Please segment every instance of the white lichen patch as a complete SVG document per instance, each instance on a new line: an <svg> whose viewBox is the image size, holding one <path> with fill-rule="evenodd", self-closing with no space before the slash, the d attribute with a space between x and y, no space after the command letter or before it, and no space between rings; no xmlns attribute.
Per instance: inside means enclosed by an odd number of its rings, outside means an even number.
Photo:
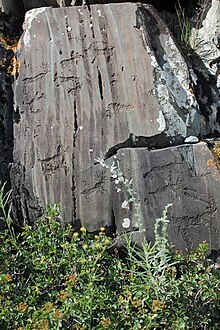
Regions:
<svg viewBox="0 0 220 330"><path fill-rule="evenodd" d="M166 41L165 46L166 55L164 57L165 64L163 70L163 71L168 72L172 71L172 75L176 77L177 77L178 81L179 84L185 89L189 88L189 73L188 68L183 57L182 56L179 50L176 46L171 38L170 38Z"/></svg>
<svg viewBox="0 0 220 330"><path fill-rule="evenodd" d="M146 46L146 50L148 54L151 54L151 50L149 46L147 44Z"/></svg>
<svg viewBox="0 0 220 330"><path fill-rule="evenodd" d="M161 63L154 66L154 80L156 96L160 105L161 111L157 120L159 126L158 131L160 132L165 131L169 136L173 137L181 135L184 139L185 138L189 129L196 135L199 133L199 125L200 121L199 118L198 105L194 95L190 90L190 78L188 68L183 58L171 38L165 43L166 56L165 54ZM194 81L197 78L193 76Z"/></svg>
<svg viewBox="0 0 220 330"><path fill-rule="evenodd" d="M192 81L194 84L194 85L198 85L197 84L198 79L192 68L190 68L189 71L190 77Z"/></svg>
<svg viewBox="0 0 220 330"><path fill-rule="evenodd" d="M84 15L84 14L81 9L78 9L78 11L80 15Z"/></svg>
<svg viewBox="0 0 220 330"><path fill-rule="evenodd" d="M159 118L158 116L157 121L159 125L158 131L161 132L163 132L165 130L166 126L166 124L163 113L161 112L163 111L159 111Z"/></svg>
<svg viewBox="0 0 220 330"><path fill-rule="evenodd" d="M151 60L151 64L154 68L155 67L159 64L157 64L157 61L155 57L155 56L152 55L150 56Z"/></svg>
<svg viewBox="0 0 220 330"><path fill-rule="evenodd" d="M38 14L39 14L45 11L46 9L46 7L42 7L40 8L33 9L28 11L25 16L25 20L23 24L24 35L23 36L23 40L25 48L25 50L28 50L30 47L30 41L31 41L29 29L30 31L32 24L33 20L37 18Z"/></svg>

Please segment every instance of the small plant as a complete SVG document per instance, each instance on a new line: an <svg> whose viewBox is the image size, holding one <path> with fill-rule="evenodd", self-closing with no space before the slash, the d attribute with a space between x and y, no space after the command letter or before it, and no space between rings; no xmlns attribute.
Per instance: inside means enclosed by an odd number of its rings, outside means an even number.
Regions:
<svg viewBox="0 0 220 330"><path fill-rule="evenodd" d="M70 225L64 230L59 223L60 217L59 205L55 205L47 208L44 216L36 221L33 228L29 226L24 227L22 233L16 235L16 244L14 244L14 237L11 236L8 227L0 236L1 247L0 252L0 326L1 330L8 329L89 329L96 328L107 313L106 309L114 300L115 295L120 289L120 281L116 282L115 269L122 262L115 258L113 259L107 250L111 243L111 239L105 236L103 227L97 235L88 235L85 228L81 228L80 232L73 233Z"/></svg>
<svg viewBox="0 0 220 330"><path fill-rule="evenodd" d="M3 188L0 195L0 206L3 211L3 218L7 225L5 229L0 235L0 330L7 330L55 330L60 329L67 330L97 330L131 330L174 329L217 330L220 326L220 277L219 273L220 265L213 266L208 259L208 244L204 243L188 254L174 250L167 240L168 209L170 205L166 206L162 217L156 220L155 229L155 244L144 241L141 247L133 244L130 233L125 234L125 247L127 251L127 256L124 260L120 260L113 251L113 241L105 235L105 229L101 228L98 234L89 234L83 226L79 232L74 232L71 226L64 228L60 225L60 210L59 205L53 205L46 208L44 216L36 220L34 226L24 226L22 233L15 233L12 228L12 221L9 213L4 211L9 200L9 194L4 197ZM123 176L118 167L112 166L112 170L115 180ZM123 177L120 181L130 188L130 182Z"/></svg>
<svg viewBox="0 0 220 330"><path fill-rule="evenodd" d="M115 160L113 161L112 165L107 164L104 160L99 158L94 160L97 162L103 167L109 170L112 178L114 179L114 181L116 188L117 192L121 192L121 187L124 187L125 190L128 194L128 200L123 201L122 206L120 207L129 209L129 205L132 204L135 210L135 214L136 220L134 227L138 229L140 232L144 232L146 230L144 230L142 222L141 205L137 198L137 192L135 192L132 185L133 181L133 179L129 180L125 178L120 168L119 161L117 160L117 156L114 156ZM122 227L127 228L129 228L131 224L131 220L128 218L124 218L122 222Z"/></svg>
<svg viewBox="0 0 220 330"><path fill-rule="evenodd" d="M12 239L13 237L15 242L16 242L14 230L12 225L11 210L12 204L11 206L10 199L11 191L6 192L5 189L6 184L1 185L1 181L0 184L0 221L1 225L6 226L7 228L8 233Z"/></svg>
<svg viewBox="0 0 220 330"><path fill-rule="evenodd" d="M202 60L211 60L209 55L212 55L212 50L207 50L207 44L210 42L203 40L199 33L200 28L201 29L204 18L207 11L210 5L210 2L206 0L207 1L202 1L198 2L197 6L195 9L195 13L193 17L188 16L189 10L182 7L179 1L176 7L176 12L177 20L178 24L173 28L173 32L186 55L192 55L194 50L197 52Z"/></svg>
<svg viewBox="0 0 220 330"><path fill-rule="evenodd" d="M179 1L178 0L178 4L176 7L176 12L178 20L178 27L179 29L178 38L180 45L181 45L186 48L190 48L191 27L190 20L186 13L186 9L181 6Z"/></svg>

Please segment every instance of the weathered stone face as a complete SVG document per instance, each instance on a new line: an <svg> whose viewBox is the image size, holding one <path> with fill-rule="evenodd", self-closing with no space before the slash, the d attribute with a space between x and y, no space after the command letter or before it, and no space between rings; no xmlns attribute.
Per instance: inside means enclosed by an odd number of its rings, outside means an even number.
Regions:
<svg viewBox="0 0 220 330"><path fill-rule="evenodd" d="M174 204L169 210L168 218L170 222L168 226L169 239L180 249L191 248L204 241L208 241L212 249L218 250L220 246L220 240L219 236L220 228L219 215L220 209L218 198L220 191L219 181L220 177L218 169L213 160L212 154L205 143L199 143L195 145L184 145L157 150L149 150L145 148L130 148L118 150L117 160L113 156L106 162L111 165L118 160L122 171L127 179L133 178L133 186L138 195L137 199L141 201L142 219L143 226L146 230L146 238L152 241L154 237L153 230L156 218L161 217L163 208L169 203ZM98 219L107 219L106 224L112 227L116 226L119 232L123 231L122 223L124 218L131 219L130 231L136 224L135 210L130 203L130 209L122 209L121 204L129 198L124 188L110 180L108 170L103 169L100 165L96 165L93 171L87 169L87 181L79 182L77 186L81 187L81 207L85 215L85 225L91 230ZM91 210L99 210L99 217ZM117 187L123 188L120 192L115 191Z"/></svg>
<svg viewBox="0 0 220 330"><path fill-rule="evenodd" d="M203 4L200 9L199 16L193 18L194 26L191 32L191 36L190 41L193 52L190 59L194 66L196 75L198 79L196 89L197 99L199 103L201 112L206 119L207 125L211 125L210 129L215 136L219 134L220 114L220 2L217 0L211 1L202 1Z"/></svg>
<svg viewBox="0 0 220 330"><path fill-rule="evenodd" d="M28 12L26 16L20 50L18 56L20 63L20 72L14 86L15 108L17 119L14 125L15 144L14 149L14 162L11 173L12 183L14 187L15 213L29 223L40 213L40 206L50 203L61 202L64 221L79 225L85 225L91 232L96 230L105 225L113 231L122 232L122 220L125 216L130 218L132 227L135 221L131 208L126 215L120 205L126 198L126 192L117 193L114 184L110 179L109 173L93 160L99 157L109 159L110 163L114 154L118 155L122 169L129 178L134 178L134 188L139 192L148 240L153 238L153 225L155 218L161 216L164 206L168 203L173 202L169 232L171 239L180 248L189 247L207 238L214 239L213 248L219 248L218 196L220 192L215 180L219 180L219 174L214 167L207 169L207 161L212 157L206 145L170 147L182 143L189 136L199 136L201 131L209 133L206 123L200 112L192 87L196 83L193 69L189 70L184 58L165 25L152 7L138 4L119 4L100 6L63 8L39 8Z"/></svg>

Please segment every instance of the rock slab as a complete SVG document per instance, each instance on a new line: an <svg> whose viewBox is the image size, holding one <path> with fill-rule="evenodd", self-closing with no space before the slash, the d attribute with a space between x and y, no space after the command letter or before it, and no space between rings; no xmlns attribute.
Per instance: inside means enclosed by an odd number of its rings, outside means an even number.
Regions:
<svg viewBox="0 0 220 330"><path fill-rule="evenodd" d="M14 125L14 161L11 173L12 186L17 188L14 192L14 211L16 216L26 222L30 222L41 213L41 206L50 203L61 202L64 220L77 226L84 225L93 232L103 225L120 233L122 217L121 203L124 195L115 194L115 188L106 172L96 165L94 159L101 158L108 159L126 149L126 157L121 158L122 168L138 185L147 216L145 225L149 239L153 237L152 226L156 216L160 216L164 205L176 196L177 203L173 210L173 221L176 225L169 235L179 247L189 247L201 240L205 235L183 234L181 224L195 228L200 225L196 212L202 205L210 209L212 221L202 207L203 222L213 221L215 230L219 231L215 218L216 196L211 193L211 197L205 198L204 186L210 184L198 177L198 191L202 193L195 210L186 210L196 194L197 188L191 186L190 168L197 168L194 146L180 146L181 151L173 146L183 143L188 136L198 136L207 126L191 88L194 77L165 24L151 5L127 4L96 5L86 8L79 7L59 8L40 8L29 11L26 16L20 50L18 56L20 63L20 72L14 87L16 121ZM191 156L190 165L181 165L181 160ZM163 176L161 168L167 170L166 181ZM174 238L177 232L181 233L182 240ZM179 191L172 196L169 188ZM186 182L177 190L178 183ZM207 154L211 157L207 148L203 145ZM155 197L160 190L159 200ZM145 187L144 182L149 181L149 185ZM214 209L210 206L214 199ZM181 202L185 206L180 208ZM136 170L140 167L142 172Z"/></svg>

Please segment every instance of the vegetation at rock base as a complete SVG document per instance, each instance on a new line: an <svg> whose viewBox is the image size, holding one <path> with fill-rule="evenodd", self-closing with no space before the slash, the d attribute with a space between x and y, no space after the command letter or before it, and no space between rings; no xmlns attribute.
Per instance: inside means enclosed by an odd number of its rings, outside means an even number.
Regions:
<svg viewBox="0 0 220 330"><path fill-rule="evenodd" d="M105 228L100 228L98 235L90 235L83 227L79 232L73 232L71 225L65 229L60 226L60 211L58 205L47 207L44 215L34 223L34 227L26 226L17 235L13 230L10 214L10 209L6 212L6 204L9 198L9 193L4 196L2 187L0 197L0 204L6 229L0 234L0 326L1 330L12 329L20 330L25 329L121 329L220 329L220 266L208 260L208 243L203 243L193 251L186 255L179 251L175 251L166 238L166 230L167 220L165 211L162 218L157 220L155 226L155 244L144 242L141 249L133 245L129 233L123 236L127 254L126 260L121 260L112 250L113 240L105 235Z"/></svg>
<svg viewBox="0 0 220 330"><path fill-rule="evenodd" d="M190 10L189 6L183 6L179 0L175 5L175 9L176 17L177 21L174 27L170 27L180 46L187 56L195 51L203 49L202 56L205 60L211 53L211 51L206 50L207 42L206 42L198 37L198 31L202 26L205 14L209 7L210 2L206 0L200 0L195 7L195 4L191 4L195 11Z"/></svg>

